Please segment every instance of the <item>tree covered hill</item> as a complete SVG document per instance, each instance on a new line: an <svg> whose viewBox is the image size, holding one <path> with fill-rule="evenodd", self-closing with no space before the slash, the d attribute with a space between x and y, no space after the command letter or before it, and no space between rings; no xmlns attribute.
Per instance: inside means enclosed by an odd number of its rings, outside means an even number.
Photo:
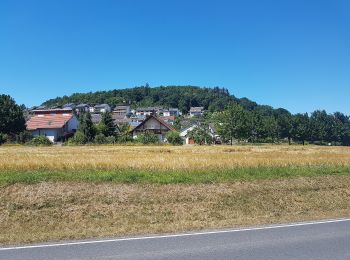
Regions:
<svg viewBox="0 0 350 260"><path fill-rule="evenodd" d="M57 98L48 100L42 104L46 106L60 106L69 103L87 103L91 104L106 103L112 105L123 103L131 104L134 108L144 106L154 106L177 107L183 112L187 112L191 107L198 106L202 106L212 112L222 110L226 107L228 103L234 101L238 103L247 110L252 110L258 106L256 103L246 98L237 98L233 95L231 95L227 89L218 87L212 88L203 88L195 86L163 86L151 88L147 85L126 89L118 89L107 91L102 91L86 93L75 93L70 96L57 97Z"/></svg>

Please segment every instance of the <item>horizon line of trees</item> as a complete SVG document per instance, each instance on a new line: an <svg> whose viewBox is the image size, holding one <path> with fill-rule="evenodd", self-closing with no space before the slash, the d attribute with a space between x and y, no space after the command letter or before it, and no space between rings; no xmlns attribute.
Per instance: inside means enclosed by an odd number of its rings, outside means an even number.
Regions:
<svg viewBox="0 0 350 260"><path fill-rule="evenodd" d="M291 114L288 110L280 109L273 110L268 107L261 107L257 110L250 111L245 109L237 103L232 103L223 111L214 113L209 117L215 125L219 134L224 142L228 142L232 144L234 140L242 141L246 141L254 143L263 142L274 143L283 140L288 140L289 145L292 141L302 143L303 145L307 142L315 144L328 144L350 146L350 117L340 112L329 114L324 110L316 110L310 114L304 113Z"/></svg>
<svg viewBox="0 0 350 260"><path fill-rule="evenodd" d="M235 101L230 101L222 111L208 112L205 116L206 123L213 123L216 127L220 136L225 143L231 143L235 140L254 143L264 142L271 143L279 142L285 140L302 143L326 144L350 146L350 117L340 112L328 114L325 110L316 110L310 114L306 113L291 114L288 110L280 108L276 110L269 106L257 106L253 109L248 108ZM80 126L72 142L83 143L93 142L100 143L108 142L112 143L117 142L126 142L131 141L129 134L129 125L122 125L118 127L114 123L110 113L105 113L102 117L102 122L95 127L92 122L90 113L87 113L80 118ZM25 120L23 112L23 106L17 105L13 98L8 95L0 95L0 144L6 141L21 143L25 143L31 139L30 133L25 130ZM196 130L192 133L194 138L198 140L204 140L208 143L210 142L207 135L201 131ZM179 129L181 124L176 124Z"/></svg>

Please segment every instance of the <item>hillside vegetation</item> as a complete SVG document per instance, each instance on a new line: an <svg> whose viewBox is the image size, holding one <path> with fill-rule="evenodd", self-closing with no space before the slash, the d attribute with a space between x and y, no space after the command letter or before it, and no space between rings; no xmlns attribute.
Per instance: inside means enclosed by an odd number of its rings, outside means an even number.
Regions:
<svg viewBox="0 0 350 260"><path fill-rule="evenodd" d="M252 109L256 107L256 103L246 98L239 99L229 93L227 89L218 87L212 88L204 88L193 86L165 86L151 88L147 85L144 86L126 89L119 89L108 91L104 91L85 93L76 93L69 96L58 97L44 102L43 105L48 106L58 106L70 103L88 103L92 104L103 103L114 105L121 103L129 103L135 107L146 106L155 106L174 107L178 108L184 113L188 112L191 106L195 107L202 106L212 112L222 110L231 102L233 101L238 103L247 109Z"/></svg>

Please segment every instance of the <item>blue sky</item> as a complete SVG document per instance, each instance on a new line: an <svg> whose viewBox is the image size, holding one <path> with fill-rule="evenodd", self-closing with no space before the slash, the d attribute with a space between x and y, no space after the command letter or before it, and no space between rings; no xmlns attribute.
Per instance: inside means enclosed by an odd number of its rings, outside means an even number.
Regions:
<svg viewBox="0 0 350 260"><path fill-rule="evenodd" d="M148 83L152 86L167 85L193 85L213 87L218 86L228 88L231 93L239 97L247 97L259 103L286 108L293 112L308 112L318 109L325 109L330 112L341 111L350 114L350 1L294 0L245 0L237 1L171 0L124 1L110 0L30 0L0 0L0 92L12 95L18 103L23 103L29 106L39 104L47 99L73 93L131 87Z"/></svg>

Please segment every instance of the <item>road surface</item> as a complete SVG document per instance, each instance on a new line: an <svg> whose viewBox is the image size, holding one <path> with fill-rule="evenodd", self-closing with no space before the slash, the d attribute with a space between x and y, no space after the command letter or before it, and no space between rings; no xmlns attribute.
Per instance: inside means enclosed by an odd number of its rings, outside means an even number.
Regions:
<svg viewBox="0 0 350 260"><path fill-rule="evenodd" d="M31 246L0 248L0 259L76 259L270 259L333 259L350 259L350 219L331 220L268 226L231 230L221 230L196 233L143 237L121 238L105 240L89 241L63 242L59 244L29 245Z"/></svg>

